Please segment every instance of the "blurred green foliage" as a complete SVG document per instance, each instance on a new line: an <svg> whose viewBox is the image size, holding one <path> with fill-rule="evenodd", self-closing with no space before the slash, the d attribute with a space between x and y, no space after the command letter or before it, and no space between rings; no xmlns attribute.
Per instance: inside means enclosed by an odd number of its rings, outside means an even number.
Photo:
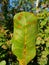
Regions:
<svg viewBox="0 0 49 65"><path fill-rule="evenodd" d="M36 42L37 48L37 53L38 59L37 57L39 65L47 65L48 59L48 57L47 57L49 54L49 12L48 12L44 10L44 11L36 15L40 18L38 18L39 22L39 32L38 37Z"/></svg>

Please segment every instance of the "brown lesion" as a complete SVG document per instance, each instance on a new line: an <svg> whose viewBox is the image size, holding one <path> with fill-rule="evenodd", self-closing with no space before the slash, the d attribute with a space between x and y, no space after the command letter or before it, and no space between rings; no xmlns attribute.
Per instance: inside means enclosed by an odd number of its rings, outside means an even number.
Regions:
<svg viewBox="0 0 49 65"><path fill-rule="evenodd" d="M36 24L37 22L38 21L35 21L31 22L26 23L28 24Z"/></svg>
<svg viewBox="0 0 49 65"><path fill-rule="evenodd" d="M31 22L28 22L28 24L31 24Z"/></svg>
<svg viewBox="0 0 49 65"><path fill-rule="evenodd" d="M21 12L18 17L18 20L21 20L23 15Z"/></svg>
<svg viewBox="0 0 49 65"><path fill-rule="evenodd" d="M22 28L22 26L20 25L18 25L17 28Z"/></svg>
<svg viewBox="0 0 49 65"><path fill-rule="evenodd" d="M18 16L18 20L21 20L23 18L20 16Z"/></svg>

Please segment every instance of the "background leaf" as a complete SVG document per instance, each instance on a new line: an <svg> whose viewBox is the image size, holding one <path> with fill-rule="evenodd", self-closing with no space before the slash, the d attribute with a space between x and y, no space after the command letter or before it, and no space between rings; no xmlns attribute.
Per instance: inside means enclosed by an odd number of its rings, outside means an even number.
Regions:
<svg viewBox="0 0 49 65"><path fill-rule="evenodd" d="M7 62L4 61L0 62L0 65L6 65L6 63Z"/></svg>

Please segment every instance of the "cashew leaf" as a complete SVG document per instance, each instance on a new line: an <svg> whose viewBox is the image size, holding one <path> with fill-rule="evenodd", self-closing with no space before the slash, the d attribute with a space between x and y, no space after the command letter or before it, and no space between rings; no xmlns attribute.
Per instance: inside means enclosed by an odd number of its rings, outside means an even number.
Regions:
<svg viewBox="0 0 49 65"><path fill-rule="evenodd" d="M36 46L35 48L36 39L38 31L38 25L37 18L34 14L27 12L21 12L17 14L14 16L14 31L12 41L11 39L12 45L12 50L13 52L17 57L20 63L20 65L26 65L29 61L35 57L36 53Z"/></svg>

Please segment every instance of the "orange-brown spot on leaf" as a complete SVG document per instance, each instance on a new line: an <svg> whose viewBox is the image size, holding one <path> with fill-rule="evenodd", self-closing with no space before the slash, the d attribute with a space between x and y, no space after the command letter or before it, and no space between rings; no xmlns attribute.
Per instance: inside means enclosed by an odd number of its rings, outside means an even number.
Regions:
<svg viewBox="0 0 49 65"><path fill-rule="evenodd" d="M32 21L34 22L29 22L26 24L35 24L35 26L37 21Z"/></svg>
<svg viewBox="0 0 49 65"><path fill-rule="evenodd" d="M21 20L21 16L18 16L18 20Z"/></svg>
<svg viewBox="0 0 49 65"><path fill-rule="evenodd" d="M17 28L21 28L21 25L18 25Z"/></svg>
<svg viewBox="0 0 49 65"><path fill-rule="evenodd" d="M28 22L28 24L31 24L31 22Z"/></svg>

